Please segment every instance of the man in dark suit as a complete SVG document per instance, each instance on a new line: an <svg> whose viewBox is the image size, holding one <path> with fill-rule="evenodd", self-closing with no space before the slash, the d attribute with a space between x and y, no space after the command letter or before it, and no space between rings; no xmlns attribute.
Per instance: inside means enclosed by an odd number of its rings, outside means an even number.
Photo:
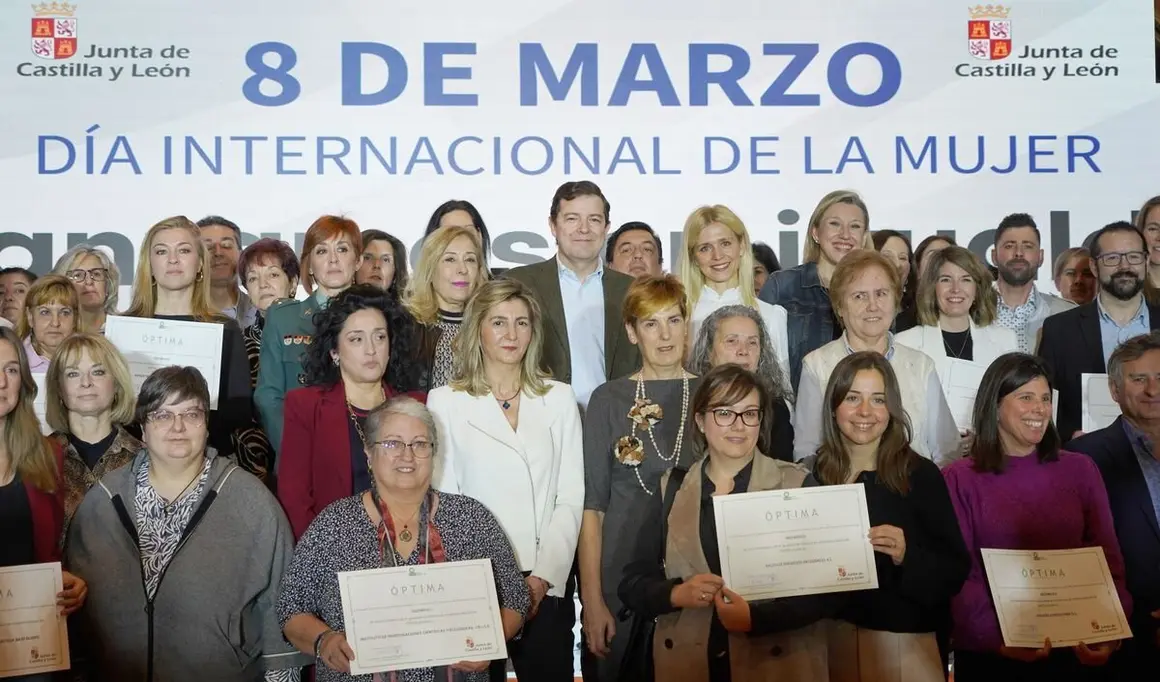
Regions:
<svg viewBox="0 0 1160 682"><path fill-rule="evenodd" d="M623 301L634 278L604 266L601 260L609 227L610 204L596 184L588 181L566 182L556 190L549 213L548 226L557 243L557 255L543 262L507 270L503 276L515 279L530 287L542 308L544 327L543 363L556 380L571 384L583 413L593 391L605 381L626 376L640 368L639 350L629 341L623 319ZM581 659L586 679L590 679L592 661L589 647L585 644ZM578 570L574 565L566 596L570 604L575 593ZM599 594L598 584L593 590Z"/></svg>
<svg viewBox="0 0 1160 682"><path fill-rule="evenodd" d="M1127 340L1114 351L1108 364L1111 393L1123 412L1111 426L1072 440L1065 449L1088 454L1099 467L1107 491L1126 570L1128 588L1133 600L1132 625L1133 636L1113 658L1110 679L1135 680L1154 678L1160 669L1160 452L1153 447L1160 437L1160 333L1154 332Z"/></svg>
<svg viewBox="0 0 1160 682"><path fill-rule="evenodd" d="M1160 307L1148 305L1143 294L1148 258L1143 234L1128 222L1116 222L1106 226L1096 233L1090 245L1092 268L1101 287L1095 301L1048 317L1044 323L1038 353L1046 365L1054 388L1059 391L1057 427L1063 439L1072 437L1082 428L1082 373L1103 374L1113 350L1127 339L1160 328Z"/></svg>
<svg viewBox="0 0 1160 682"><path fill-rule="evenodd" d="M544 316L544 363L555 379L572 385L581 407L585 407L593 390L605 381L625 376L640 368L639 350L628 339L622 316L623 301L633 278L605 267L600 260L609 226L610 205L597 185L589 181L566 182L555 191L549 215L549 228L558 245L557 255L543 262L507 270L504 275L528 285L537 298Z"/></svg>

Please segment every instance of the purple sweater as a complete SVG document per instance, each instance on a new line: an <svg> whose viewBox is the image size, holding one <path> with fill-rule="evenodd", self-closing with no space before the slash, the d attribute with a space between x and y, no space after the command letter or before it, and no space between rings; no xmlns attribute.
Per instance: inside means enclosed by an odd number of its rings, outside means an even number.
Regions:
<svg viewBox="0 0 1160 682"><path fill-rule="evenodd" d="M1099 470L1091 459L1081 454L1061 451L1057 462L1040 463L1035 455L1007 458L1004 471L1000 474L976 472L970 459L957 460L943 471L966 545L972 557L970 573L959 594L952 601L954 649L981 652L996 652L1003 643L1001 633L979 548L1050 550L1102 546L1126 614L1130 614L1131 602L1125 583L1124 563L1114 528L1106 491Z"/></svg>

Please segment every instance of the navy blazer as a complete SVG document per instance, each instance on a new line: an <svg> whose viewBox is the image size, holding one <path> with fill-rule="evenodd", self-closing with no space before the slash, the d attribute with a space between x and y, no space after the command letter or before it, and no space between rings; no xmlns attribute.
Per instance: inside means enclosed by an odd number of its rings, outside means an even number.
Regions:
<svg viewBox="0 0 1160 682"><path fill-rule="evenodd" d="M1077 438L1066 445L1064 449L1089 455L1099 468L1107 490L1115 527L1125 564L1127 586L1133 601L1132 625L1134 638L1123 652L1137 670L1151 669L1153 675L1160 667L1160 651L1155 640L1160 623L1149 614L1160 608L1160 528L1140 465L1124 430L1123 417L1119 417L1108 427Z"/></svg>
<svg viewBox="0 0 1160 682"><path fill-rule="evenodd" d="M1067 440L1082 427L1082 388L1081 377L1082 373L1101 374L1106 372L1097 302L1091 302L1050 316L1044 321L1037 354L1044 361L1053 388L1059 391L1057 427L1062 439ZM1152 332L1160 329L1160 307L1146 303Z"/></svg>

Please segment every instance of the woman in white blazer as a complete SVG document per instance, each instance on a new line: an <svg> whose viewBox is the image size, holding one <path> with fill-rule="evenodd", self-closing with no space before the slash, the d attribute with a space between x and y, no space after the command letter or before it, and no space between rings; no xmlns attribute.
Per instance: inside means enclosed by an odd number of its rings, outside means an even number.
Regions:
<svg viewBox="0 0 1160 682"><path fill-rule="evenodd" d="M999 356L1017 350L1018 340L1014 331L994 323L997 316L997 296L992 284L992 278L986 267L975 254L963 247L950 246L929 256L929 265L922 275L918 289L917 314L920 325L900 333L895 338L896 342L921 351L935 361L945 388L949 357L976 363L984 370Z"/></svg>
<svg viewBox="0 0 1160 682"><path fill-rule="evenodd" d="M689 338L697 338L700 325L711 313L727 305L744 305L759 312L769 336L783 376L790 377L787 326L788 314L784 307L759 300L754 293L754 261L751 242L745 225L737 215L724 205L701 206L691 213L685 223L683 235L684 249L678 254L677 275L685 286L692 323ZM791 388L786 385L787 395Z"/></svg>
<svg viewBox="0 0 1160 682"><path fill-rule="evenodd" d="M434 482L439 490L467 495L480 501L494 514L507 535L528 585L532 603L520 639L508 643L508 651L520 679L570 682L573 678L573 647L574 603L565 594L577 546L584 501L584 466L581 422L575 396L570 385L550 380L541 369L543 330L541 311L527 287L513 279L496 279L483 284L467 305L456 349L456 361L449 384L430 392L426 403L439 428L439 451ZM494 680L506 662L496 661Z"/></svg>

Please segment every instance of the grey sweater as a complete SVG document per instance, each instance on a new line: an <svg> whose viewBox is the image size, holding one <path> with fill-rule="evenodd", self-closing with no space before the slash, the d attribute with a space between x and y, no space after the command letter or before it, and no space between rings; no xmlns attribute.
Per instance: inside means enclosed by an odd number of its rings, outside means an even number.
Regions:
<svg viewBox="0 0 1160 682"><path fill-rule="evenodd" d="M136 543L135 474L148 456L143 450L130 465L113 471L87 493L71 524L65 552L67 567L88 582L89 592L85 606L73 620L77 626L76 638L92 665L95 682L255 682L262 679L264 671L298 667L312 662L285 642L274 610L278 587L293 554L293 535L283 512L265 485L224 457L215 457L184 541L173 557L158 586L152 605L146 600L139 548Z"/></svg>

